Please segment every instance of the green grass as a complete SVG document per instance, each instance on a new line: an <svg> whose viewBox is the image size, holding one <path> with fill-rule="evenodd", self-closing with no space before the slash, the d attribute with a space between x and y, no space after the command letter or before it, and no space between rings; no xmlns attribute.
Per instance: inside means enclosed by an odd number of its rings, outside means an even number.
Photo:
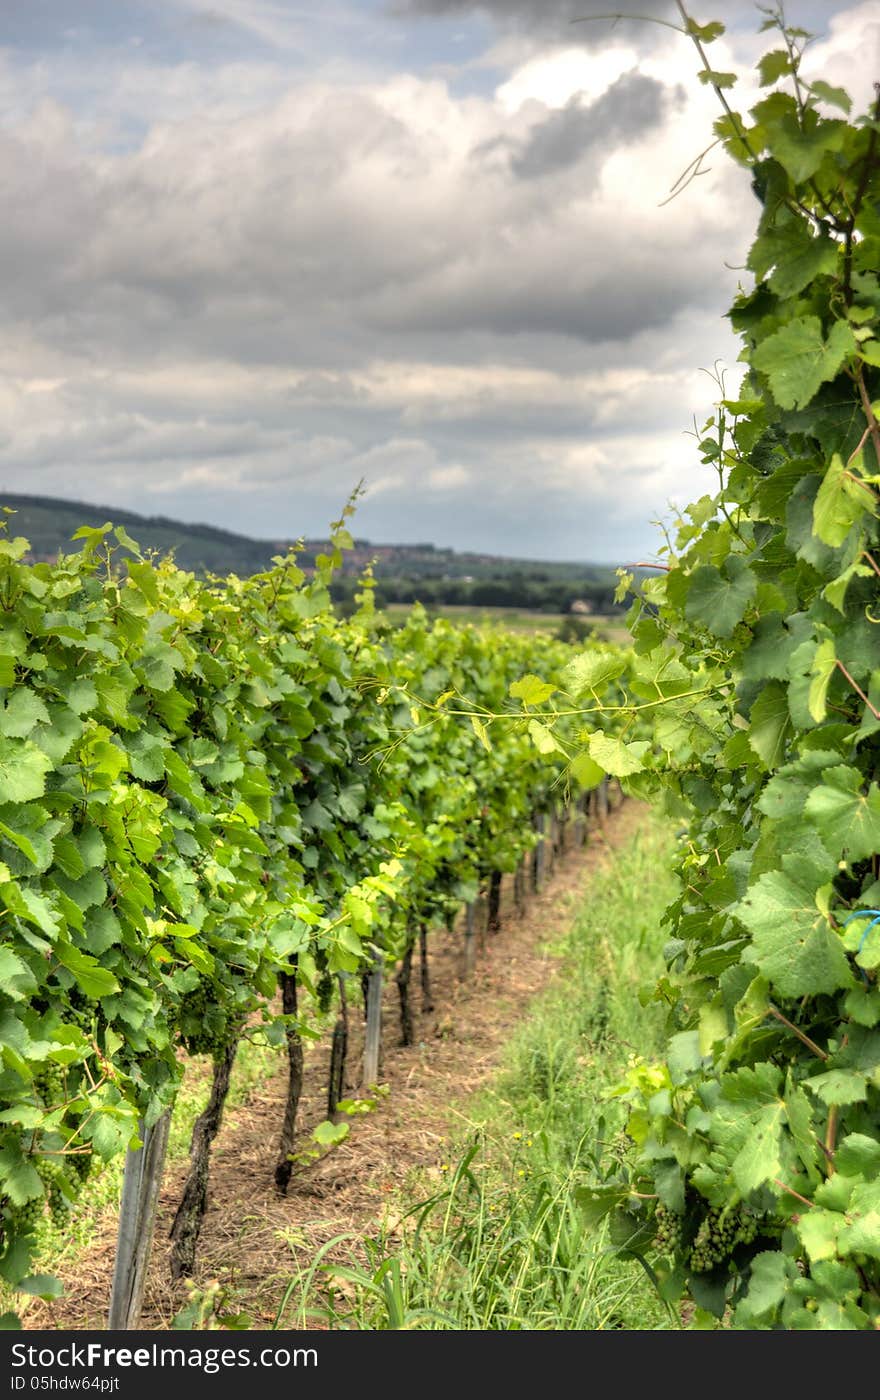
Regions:
<svg viewBox="0 0 880 1400"><path fill-rule="evenodd" d="M638 988L652 983L662 966L662 912L674 892L672 835L667 824L650 816L633 839L597 874L569 935L552 951L563 958L563 970L512 1040L506 1064L491 1091L459 1108L460 1130L449 1143L446 1156L399 1205L405 1220L363 1242L345 1266L327 1265L323 1255L291 1279L279 1311L278 1325L365 1329L416 1328L471 1330L655 1330L679 1325L657 1298L639 1264L616 1257L608 1248L605 1232L587 1227L576 1202L575 1190L626 1149L622 1112L605 1097L634 1056L654 1057L662 1047L662 1016L657 1006L639 1004Z"/></svg>

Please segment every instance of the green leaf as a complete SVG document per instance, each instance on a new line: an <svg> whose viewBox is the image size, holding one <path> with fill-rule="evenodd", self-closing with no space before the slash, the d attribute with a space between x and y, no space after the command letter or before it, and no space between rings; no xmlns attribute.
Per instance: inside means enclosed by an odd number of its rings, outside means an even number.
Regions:
<svg viewBox="0 0 880 1400"><path fill-rule="evenodd" d="M591 790L598 786L605 775L603 769L590 755L588 751L582 751L572 760L569 770L574 781L586 790Z"/></svg>
<svg viewBox="0 0 880 1400"><path fill-rule="evenodd" d="M844 88L831 85L818 78L808 85L809 92L816 98L841 109L846 113L850 112L852 105L851 99Z"/></svg>
<svg viewBox="0 0 880 1400"><path fill-rule="evenodd" d="M556 692L556 687L545 682L539 676L528 674L510 684L509 693L512 697L521 699L524 705L540 705Z"/></svg>
<svg viewBox="0 0 880 1400"><path fill-rule="evenodd" d="M752 708L750 716L750 727L747 733L750 746L762 760L766 768L771 771L782 763L786 752L787 741L793 731L789 713L787 688L775 681L764 687Z"/></svg>
<svg viewBox="0 0 880 1400"><path fill-rule="evenodd" d="M812 1262L833 1259L837 1253L837 1239L844 1222L843 1216L835 1211L814 1208L810 1210L805 1210L797 1222L797 1231L808 1257Z"/></svg>
<svg viewBox="0 0 880 1400"><path fill-rule="evenodd" d="M646 741L638 741L627 743L601 731L596 731L589 738L589 755L601 768L603 772L615 777L622 778L641 771L644 766L644 757L651 745Z"/></svg>
<svg viewBox="0 0 880 1400"><path fill-rule="evenodd" d="M832 852L841 851L851 861L863 859L880 850L880 789L873 783L866 793L862 791L863 777L859 770L843 765L839 765L822 772L822 785L815 788L806 800L805 813L816 824L825 843Z"/></svg>
<svg viewBox="0 0 880 1400"><path fill-rule="evenodd" d="M138 559L142 558L142 553L139 546L128 534L124 527L118 525L113 532L115 537L118 542L133 553Z"/></svg>
<svg viewBox="0 0 880 1400"><path fill-rule="evenodd" d="M875 1138L859 1133L852 1133L841 1139L835 1153L835 1168L846 1176L862 1176L869 1180L880 1176L880 1143Z"/></svg>
<svg viewBox="0 0 880 1400"><path fill-rule="evenodd" d="M867 1081L865 1075L856 1071L840 1069L834 1069L808 1078L804 1082L820 1099L826 1106L839 1105L848 1105L864 1101L867 1097Z"/></svg>
<svg viewBox="0 0 880 1400"><path fill-rule="evenodd" d="M753 937L750 957L782 996L794 998L830 993L851 985L853 979L846 954L837 935L830 929L826 915L817 908L815 887L809 877L779 870L762 874L735 908L738 916Z"/></svg>
<svg viewBox="0 0 880 1400"><path fill-rule="evenodd" d="M10 737L24 738L28 736L37 724L49 722L49 713L43 701L33 691L21 688L14 691L0 713L0 734Z"/></svg>
<svg viewBox="0 0 880 1400"><path fill-rule="evenodd" d="M528 726L529 735L538 751L543 755L559 751L559 746L551 730L545 725L536 720L530 720Z"/></svg>
<svg viewBox="0 0 880 1400"><path fill-rule="evenodd" d="M843 321L834 322L827 340L823 338L821 321L816 315L796 317L757 346L752 358L753 365L768 376L772 393L778 404L785 409L802 408L814 398L822 383L834 379L848 357L855 353L856 343L850 327Z"/></svg>
<svg viewBox="0 0 880 1400"><path fill-rule="evenodd" d="M147 687L154 691L166 692L173 688L176 670L183 668L182 656L168 643L155 641L146 649L134 669Z"/></svg>
<svg viewBox="0 0 880 1400"><path fill-rule="evenodd" d="M748 1290L745 1299L737 1306L736 1321L741 1326L752 1327L771 1322L785 1299L793 1282L798 1276L795 1262L777 1249L757 1254L751 1262Z"/></svg>
<svg viewBox="0 0 880 1400"><path fill-rule="evenodd" d="M350 1124L346 1122L335 1123L330 1120L324 1120L315 1127L312 1133L313 1140L319 1145L329 1147L336 1146L347 1138L350 1132Z"/></svg>
<svg viewBox="0 0 880 1400"><path fill-rule="evenodd" d="M827 692L832 678L836 670L836 654L834 640L828 637L820 643L816 650L811 667L811 679L807 699L807 704L810 715L818 724L825 719L827 712Z"/></svg>
<svg viewBox="0 0 880 1400"><path fill-rule="evenodd" d="M815 175L827 156L841 150L846 138L847 124L839 120L820 117L814 108L807 111L802 121L799 116L794 98L790 95L777 92L762 100L752 109L752 113L765 129L770 152L780 163L795 184L801 185Z"/></svg>
<svg viewBox="0 0 880 1400"><path fill-rule="evenodd" d="M626 666L626 659L618 653L608 651L598 647L592 647L573 658L563 669L560 676L562 687L576 698L587 692L594 692L622 675Z"/></svg>
<svg viewBox="0 0 880 1400"><path fill-rule="evenodd" d="M136 777L146 782L153 782L161 780L165 773L165 752L167 745L162 739L145 730L126 739L126 748L129 756L131 772Z"/></svg>
<svg viewBox="0 0 880 1400"><path fill-rule="evenodd" d="M122 929L116 914L107 907L88 910L85 922L85 941L88 951L92 954L99 956L112 946L122 940Z"/></svg>
<svg viewBox="0 0 880 1400"><path fill-rule="evenodd" d="M0 946L0 985L8 997L17 1000L22 1000L36 990L37 982L29 967L9 948Z"/></svg>
<svg viewBox="0 0 880 1400"><path fill-rule="evenodd" d="M737 623L741 621L756 592L757 582L755 576L744 560L733 554L727 558L720 570L713 565L704 565L697 568L691 576L685 611L689 620L701 623L713 635L727 638L731 636Z"/></svg>
<svg viewBox="0 0 880 1400"><path fill-rule="evenodd" d="M0 1186L15 1206L21 1206L44 1195L44 1187L31 1158L24 1156L17 1141L4 1147L0 1152Z"/></svg>
<svg viewBox="0 0 880 1400"><path fill-rule="evenodd" d="M834 453L814 502L813 513L814 532L822 541L832 547L839 547L845 542L854 524L866 513L875 513L876 498L868 484L859 484L852 472L845 468L839 453Z"/></svg>
<svg viewBox="0 0 880 1400"><path fill-rule="evenodd" d="M46 783L46 776L53 766L51 759L39 748L29 740L19 740L2 736L0 740L0 803L28 802L44 794Z"/></svg>
<svg viewBox="0 0 880 1400"><path fill-rule="evenodd" d="M486 726L477 716L472 714L470 717L473 730L481 744L489 753L493 750L488 735Z"/></svg>
<svg viewBox="0 0 880 1400"><path fill-rule="evenodd" d="M85 679L73 681L65 690L65 699L69 707L78 714L86 714L98 707L98 696L96 688L92 681Z"/></svg>
<svg viewBox="0 0 880 1400"><path fill-rule="evenodd" d="M115 976L96 962L95 958L81 952L70 944L60 940L53 946L59 962L71 972L85 996L96 1000L120 991L119 984Z"/></svg>
<svg viewBox="0 0 880 1400"><path fill-rule="evenodd" d="M758 67L760 86L768 86L774 84L780 77L790 74L793 70L791 59L787 50L777 49L768 52L759 60Z"/></svg>
<svg viewBox="0 0 880 1400"><path fill-rule="evenodd" d="M46 851L39 852L33 840L28 836L14 831L4 823L0 821L0 834L17 848L35 866L45 869L48 861L45 857Z"/></svg>
<svg viewBox="0 0 880 1400"><path fill-rule="evenodd" d="M49 1301L60 1298L64 1292L64 1287L60 1280L50 1275L38 1274L40 1275L30 1275L22 1279L17 1285L18 1290L26 1294L39 1297L44 1300Z"/></svg>
<svg viewBox="0 0 880 1400"><path fill-rule="evenodd" d="M160 603L156 572L152 565L144 563L136 563L129 560L126 565L128 576L145 598L153 607L158 608Z"/></svg>
<svg viewBox="0 0 880 1400"><path fill-rule="evenodd" d="M765 239L776 265L769 279L770 290L779 297L786 298L794 296L821 276L833 276L836 271L839 255L839 246L829 237L812 235L806 225L796 224L789 227L784 241L778 234L772 241ZM762 240L759 240L756 249L760 247Z"/></svg>
<svg viewBox="0 0 880 1400"><path fill-rule="evenodd" d="M722 36L726 32L724 23L717 21L713 21L703 24L698 23L689 17L686 22L686 31L688 35L698 40L703 44L707 44Z"/></svg>
<svg viewBox="0 0 880 1400"><path fill-rule="evenodd" d="M737 73L704 69L697 72L698 79L705 85L710 85L721 90L732 88L737 82Z"/></svg>

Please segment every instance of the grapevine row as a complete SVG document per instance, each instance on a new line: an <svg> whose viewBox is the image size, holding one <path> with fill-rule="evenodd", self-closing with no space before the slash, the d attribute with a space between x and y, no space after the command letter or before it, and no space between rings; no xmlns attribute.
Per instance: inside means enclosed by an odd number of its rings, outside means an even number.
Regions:
<svg viewBox="0 0 880 1400"><path fill-rule="evenodd" d="M164 1120L181 1082L183 1052L214 1057L217 1125L236 1043L244 1032L287 1047L292 1081L276 1167L278 1188L287 1187L302 1060L300 1034L329 1013L340 979L406 960L420 929L454 914L493 873L512 871L535 839L531 818L556 802L559 779L594 786L602 772L571 773L561 746L550 768L507 692L524 671L551 666L561 679L574 654L567 646L430 622L420 610L398 631L373 611L368 577L354 618L335 615L327 587L349 538L344 518L335 525L332 549L306 578L293 552L253 579L200 580L165 561L146 560L124 530L83 528L80 548L51 563L26 564L27 540L0 538L0 1150L0 1278L29 1290L39 1221L47 1207L58 1213L76 1201L92 1162L122 1153ZM205 1174L198 1174L178 1221L179 1268L190 1268ZM453 711L465 692L474 713L464 727Z"/></svg>

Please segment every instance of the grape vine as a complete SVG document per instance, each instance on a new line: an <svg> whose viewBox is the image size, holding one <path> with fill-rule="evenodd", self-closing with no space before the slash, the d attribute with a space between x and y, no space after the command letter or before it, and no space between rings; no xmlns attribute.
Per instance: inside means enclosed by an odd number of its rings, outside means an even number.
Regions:
<svg viewBox="0 0 880 1400"><path fill-rule="evenodd" d="M744 115L731 106L737 74L713 71L706 50L725 32L722 24L697 25L679 3L684 30L701 53L701 77L724 99L714 135L727 154L750 172L760 216L747 264L754 282L741 288L729 315L741 338L745 378L736 396L723 395L698 440L715 485L684 511L661 554L659 575L642 585L630 614L635 650L627 683L629 714L613 742L602 736L604 706L584 706L586 755L601 765L606 751L630 792L659 798L687 829L681 849L681 893L668 912L667 971L651 995L669 1008L669 1037L665 1064L634 1063L617 1093L629 1106L629 1167L581 1193L585 1210L597 1221L610 1213L619 1246L644 1257L670 1305L688 1297L705 1313L749 1329L874 1328L880 1324L880 918L880 789L877 778L880 725L880 276L880 103L853 117L848 93L804 72L808 35L776 11L764 10L778 43L757 65L764 94ZM629 738L638 724L649 741L640 754Z"/></svg>
<svg viewBox="0 0 880 1400"><path fill-rule="evenodd" d="M42 1221L61 1218L80 1193L93 1162L122 1153L173 1104L182 1074L182 1052L210 1055L226 1083L236 1043L244 1033L290 1047L330 1016L337 977L404 957L419 927L456 910L491 870L510 870L532 841L531 811L550 805L561 770L548 769L520 716L489 742L490 712L506 702L508 684L539 657L560 668L572 655L565 645L496 637L430 620L420 610L398 631L373 611L368 577L356 616L341 620L329 604L328 584L350 540L344 524L352 506L335 525L331 549L306 578L293 552L253 579L200 580L164 560L147 559L122 528L81 529L77 548L54 563L26 563L27 540L0 535L0 1278L27 1291ZM464 730L444 709L448 698L465 691L479 695L487 717ZM424 711L404 690L422 694Z"/></svg>

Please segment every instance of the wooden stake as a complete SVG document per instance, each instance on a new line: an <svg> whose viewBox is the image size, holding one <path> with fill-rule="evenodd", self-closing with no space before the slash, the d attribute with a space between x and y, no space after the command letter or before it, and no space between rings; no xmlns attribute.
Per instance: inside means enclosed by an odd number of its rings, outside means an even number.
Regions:
<svg viewBox="0 0 880 1400"><path fill-rule="evenodd" d="M476 906L474 901L467 903L465 914L464 955L464 976L469 979L474 973L476 962L476 940L475 936L476 914Z"/></svg>
<svg viewBox="0 0 880 1400"><path fill-rule="evenodd" d="M364 1086L368 1087L378 1082L381 1045L381 1019L384 960L381 952L377 952L373 969L369 975L367 999L367 1019L362 1072Z"/></svg>
<svg viewBox="0 0 880 1400"><path fill-rule="evenodd" d="M140 1128L143 1147L127 1152L119 1219L117 1248L111 1292L108 1321L109 1330L135 1330L139 1325L168 1139L171 1113L168 1109L151 1128Z"/></svg>

